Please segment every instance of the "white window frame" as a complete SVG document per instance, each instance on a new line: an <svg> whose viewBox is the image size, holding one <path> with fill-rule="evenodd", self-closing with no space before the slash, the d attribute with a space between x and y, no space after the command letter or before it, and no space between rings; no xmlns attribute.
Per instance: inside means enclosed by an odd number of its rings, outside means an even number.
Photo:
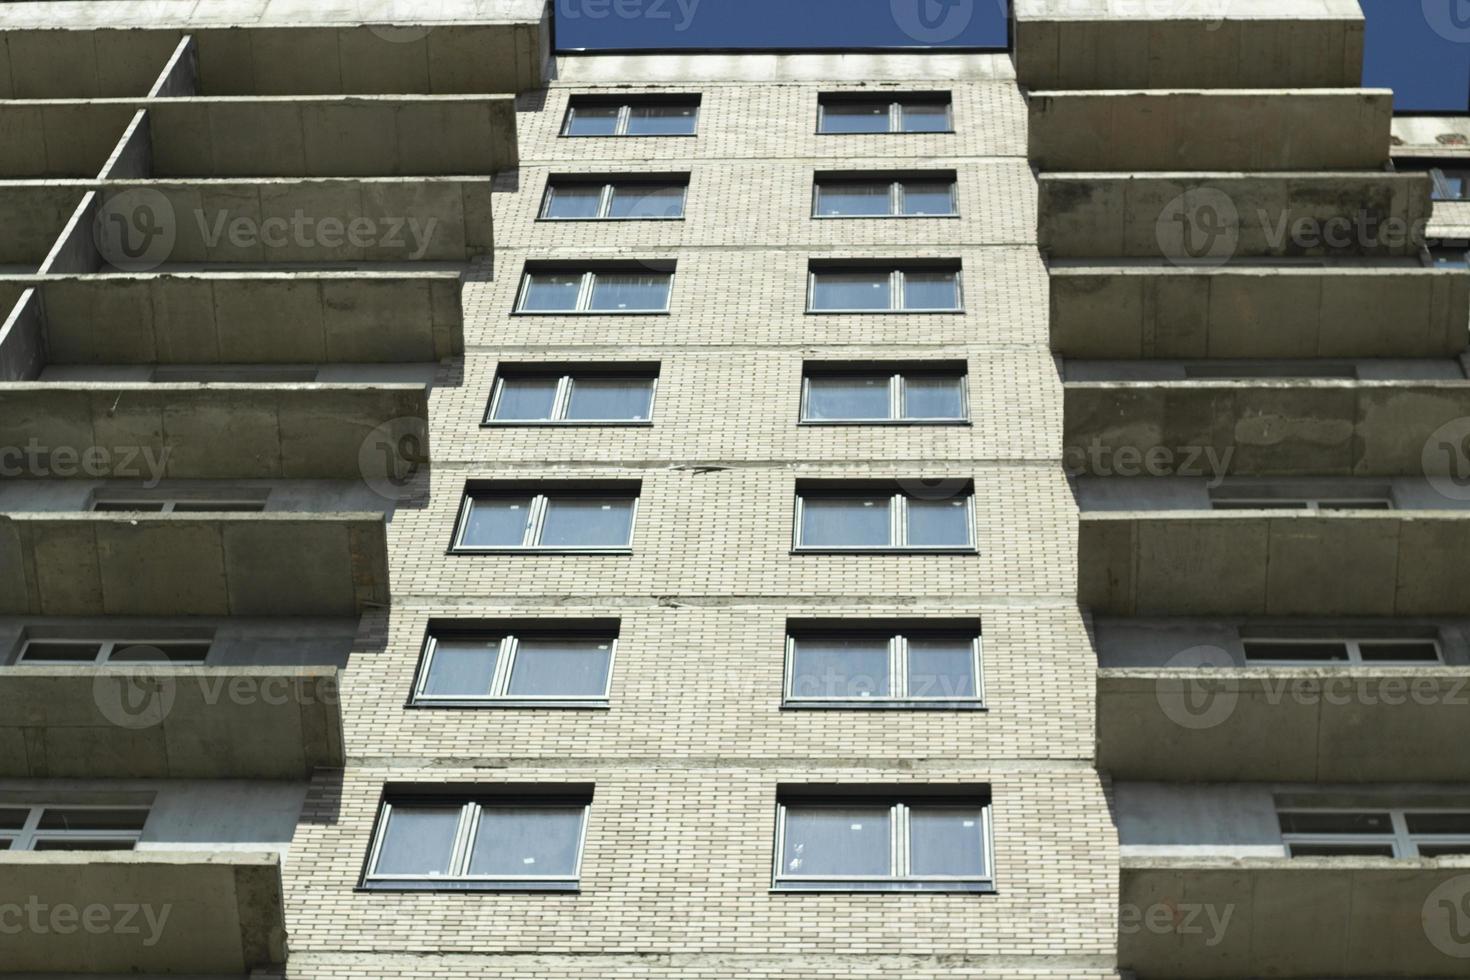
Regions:
<svg viewBox="0 0 1470 980"><path fill-rule="evenodd" d="M643 374L630 373L584 374L583 379L626 382L647 381L650 387L649 410L647 419L567 419L574 387L579 377L574 372L559 375L550 418L544 419L496 419L507 375L498 374L493 388L491 401L484 421L484 425L502 427L549 426L644 426L652 424L657 400L659 375L655 373ZM557 376L549 374L537 376L511 374L508 380L521 380L528 377L539 377L547 381Z"/></svg>
<svg viewBox="0 0 1470 980"><path fill-rule="evenodd" d="M49 803L39 804L19 803L11 804L0 801L0 809L29 810L24 826L18 830L0 829L0 840L9 842L8 851L33 851L37 842L73 841L80 843L129 843L135 845L141 840L144 828L126 831L116 830L94 830L40 829L39 824L43 813L48 810L103 810L110 811L123 810L140 811L146 820L151 810L150 806L129 804L108 805L102 804L77 805L62 803Z"/></svg>
<svg viewBox="0 0 1470 980"><path fill-rule="evenodd" d="M556 217L549 213L555 195L559 187L597 187L597 183L590 181L548 180L538 220L574 222L579 221L684 221L689 184L687 180L643 180L624 178L602 182L597 215L590 217ZM633 188L639 186L662 187L676 187L681 190L679 213L673 216L649 216L615 217L610 214L613 201L619 189Z"/></svg>
<svg viewBox="0 0 1470 980"><path fill-rule="evenodd" d="M183 645L212 647L212 641L207 639L128 639L84 637L28 637L22 645L14 666L25 667L53 668L65 666L100 666L110 663L112 656L119 650L142 646L160 648ZM44 646L49 644L65 644L98 645L98 652L90 663L83 661L62 661L29 662L25 660L26 653L34 646ZM205 659L197 661L128 661L129 664L147 663L165 665L170 664L199 665L206 664L210 650L206 649Z"/></svg>
<svg viewBox="0 0 1470 980"><path fill-rule="evenodd" d="M1458 203L1470 201L1470 160L1458 161L1458 166L1440 166L1427 168L1432 184L1432 198L1435 202ZM1457 195L1451 192L1448 177L1446 173L1447 169L1461 172L1465 175L1461 179L1466 182L1466 193Z"/></svg>
<svg viewBox="0 0 1470 980"><path fill-rule="evenodd" d="M439 640L480 638L488 641L498 639L494 633L478 637L473 634L447 631L441 634L431 634L426 643L422 666L414 688L413 703L426 705L447 704L540 704L547 705L570 704L603 705L609 702L617 651L617 638L558 633L507 633L500 636L495 671L488 694L478 695L467 694L435 695L425 693ZM509 693L509 684L522 640L542 641L573 640L607 643L609 650L606 682L603 691L596 695L526 695Z"/></svg>
<svg viewBox="0 0 1470 980"><path fill-rule="evenodd" d="M826 885L832 890L844 890L843 886L862 884L900 884L918 882L991 887L994 883L994 854L991 810L994 803L974 804L968 801L949 801L937 796L934 800L909 799L889 803L889 874L880 876L865 875L821 876L790 875L784 872L784 863L788 809L795 808L800 810L825 808L840 809L864 805L879 806L883 804L855 799L847 802L839 798L780 801L778 805L773 886L774 890L819 891ZM931 808L966 809L977 805L980 815L981 850L987 874L982 877L963 875L915 875L910 872L912 844L910 810Z"/></svg>
<svg viewBox="0 0 1470 980"><path fill-rule="evenodd" d="M979 633L970 638L975 695L966 697L932 696L911 695L908 690L909 642L914 639L923 640L932 636L922 632L913 635L901 633L887 637L889 649L889 680L890 694L886 697L826 696L799 696L794 693L795 667L797 647L802 640L847 639L850 635L798 632L787 636L784 690L785 702L792 705L803 705L884 706L910 704L962 705L984 705L983 638ZM958 640L962 634L934 634ZM871 639L882 639L880 635L874 634Z"/></svg>
<svg viewBox="0 0 1470 980"><path fill-rule="evenodd" d="M1337 496L1326 496L1318 498L1223 497L1211 499L1212 510L1240 510L1261 509L1298 511L1308 514L1335 513L1347 510L1364 509L1379 511L1396 509L1393 498L1376 496L1356 498L1348 498ZM1378 504L1383 504L1387 507L1367 506Z"/></svg>
<svg viewBox="0 0 1470 980"><path fill-rule="evenodd" d="M1421 843L1426 845L1443 844L1470 846L1470 835L1444 835L1412 834L1408 828L1407 819L1409 815L1468 814L1470 810L1435 808L1403 808L1370 806L1358 807L1321 807L1283 806L1277 809L1278 816L1289 813L1340 814L1386 813L1391 817L1393 832L1381 834L1281 833L1287 856L1292 857L1292 845L1392 845L1394 859L1411 859L1420 857L1418 848ZM1343 855L1349 857L1359 857L1359 855ZM1307 857L1323 857L1318 854Z"/></svg>
<svg viewBox="0 0 1470 980"><path fill-rule="evenodd" d="M1362 637L1340 636L1306 637L1275 637L1251 635L1240 637L1247 664L1253 665L1289 667L1333 667L1366 666L1375 668L1400 666L1408 668L1444 664L1443 653L1439 639L1427 637ZM1251 659L1249 645L1254 643L1267 643L1275 645L1299 645L1344 644L1349 657L1347 661L1305 659L1301 660ZM1364 659L1361 648L1365 645L1400 643L1404 642L1421 643L1433 646L1436 660L1430 661L1385 661Z"/></svg>
<svg viewBox="0 0 1470 980"><path fill-rule="evenodd" d="M525 305L530 289L532 277L538 275L577 275L574 271L560 272L552 270L524 270L515 310L516 315L541 316L557 316L580 315L606 316L649 315L667 314L671 306L675 273L671 271L610 269L612 270L586 270L581 273L581 281L574 307L569 309L543 310L526 309ZM651 308L620 310L600 310L591 308L591 300L598 276L604 272L610 275L658 275L668 277L664 305L660 308Z"/></svg>
<svg viewBox="0 0 1470 980"><path fill-rule="evenodd" d="M593 489L588 491L552 492L527 492L526 496L531 497L531 511L521 545L478 546L463 543L474 501L479 497L502 496L509 497L518 495L517 491L490 490L470 490L465 493L460 512L455 535L454 551L468 553L626 554L631 553L636 534L640 495L634 493L626 497L632 502L628 542L618 546L543 546L538 543L544 531L546 516L551 501L565 497L585 496L606 499L624 499L619 492L600 493Z"/></svg>
<svg viewBox="0 0 1470 980"><path fill-rule="evenodd" d="M376 870L386 836L393 807L399 805L409 809L438 807L451 810L454 801L400 797L383 801L379 810L378 823L368 862L365 883L394 883L432 888L435 883L459 883L488 885L545 884L573 889L579 888L591 805L590 801L580 804L581 817L574 869L572 875L512 875L478 876L467 874L482 807L538 809L544 805L534 802L522 802L512 796L503 801L488 799L466 800L459 805L460 811L448 875L400 875L378 874ZM569 809L578 809L578 804L568 803L549 805Z"/></svg>
<svg viewBox="0 0 1470 980"><path fill-rule="evenodd" d="M829 105L846 104L861 104L882 105L886 100L877 96L871 98L861 97L849 98L842 94L820 97L818 101L818 135L851 136L876 135L937 135L952 134L954 130L953 92L947 96L943 93L935 93L932 97L919 95L904 99L887 100L888 108L888 128L886 133L854 133L830 131L826 129L826 113ZM942 130L906 131L903 127L903 118L906 105L941 105L945 108L946 128Z"/></svg>
<svg viewBox="0 0 1470 980"><path fill-rule="evenodd" d="M617 104L605 102L596 103L586 102L583 106L603 108L614 107L619 109L614 134L573 134L571 131L577 110L577 99L573 98L568 105L568 111L560 135L569 138L690 138L698 135L702 105L702 101L698 99L682 101L676 99L636 100ZM630 137L627 131L631 120L633 107L662 106L676 106L692 109L693 131L686 134L635 134Z"/></svg>
<svg viewBox="0 0 1470 980"><path fill-rule="evenodd" d="M932 267L916 265L888 269L890 296L888 309L864 308L819 308L815 306L815 295L818 276L824 274L851 274L863 272L869 269L836 266L828 268L809 268L807 303L807 312L811 314L838 314L929 313L956 314L965 312L965 300L962 269L954 266ZM904 305L904 292L905 278L908 273L926 274L949 273L954 276L956 306L951 308L908 307ZM871 267L876 276L884 272L882 267Z"/></svg>
<svg viewBox="0 0 1470 980"><path fill-rule="evenodd" d="M939 370L916 369L908 372L899 371L889 375L889 414L887 418L874 419L856 418L839 418L813 419L810 414L811 381L815 378L832 378L857 380L882 378L883 372L841 371L813 371L810 364L803 375L799 422L806 425L956 425L971 422L968 385L968 371L962 369L952 374ZM941 376L959 381L961 401L961 415L953 418L924 418L910 417L903 414L906 401L906 388L909 377L922 375Z"/></svg>
<svg viewBox="0 0 1470 980"><path fill-rule="evenodd" d="M820 210L824 186L836 187L841 185L878 184L885 182L883 178L865 179L859 176L851 177L831 177L815 179L813 189L812 216L814 220L838 220L900 218L907 219L950 218L959 216L958 208L957 177L931 177L916 176L891 179L889 190L889 212L885 215L822 214ZM947 213L919 215L905 213L903 207L907 183L941 183L947 179L949 186L950 209Z"/></svg>
<svg viewBox="0 0 1470 980"><path fill-rule="evenodd" d="M896 491L889 495L889 543L885 545L806 545L802 543L805 507L807 497L864 497L864 491L820 490L798 490L795 511L795 530L793 540L793 552L832 553L836 552L867 553L909 552L925 554L932 553L973 553L977 547L973 488L965 497L966 522L968 542L963 545L909 545L908 540L908 515L909 495ZM881 496L881 491L875 491L873 496Z"/></svg>

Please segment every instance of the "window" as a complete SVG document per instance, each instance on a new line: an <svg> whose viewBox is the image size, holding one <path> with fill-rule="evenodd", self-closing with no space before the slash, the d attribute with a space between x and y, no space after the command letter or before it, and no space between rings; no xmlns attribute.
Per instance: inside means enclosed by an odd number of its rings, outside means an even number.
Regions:
<svg viewBox="0 0 1470 980"><path fill-rule="evenodd" d="M211 645L208 640L144 640L38 638L26 640L16 661L20 665L98 665L128 663L171 664L202 664L206 661Z"/></svg>
<svg viewBox="0 0 1470 980"><path fill-rule="evenodd" d="M424 705L580 707L607 704L617 633L615 624L558 627L533 625L480 629L449 625L430 628L413 700Z"/></svg>
<svg viewBox="0 0 1470 980"><path fill-rule="evenodd" d="M802 395L801 422L813 424L928 423L937 424L965 422L968 418L965 365L905 365L892 368L810 362L806 366Z"/></svg>
<svg viewBox="0 0 1470 980"><path fill-rule="evenodd" d="M1470 161L1453 161L1425 159L1419 160L1401 160L1395 160L1395 169L1407 172L1427 172L1431 180L1431 195L1433 201L1470 201Z"/></svg>
<svg viewBox="0 0 1470 980"><path fill-rule="evenodd" d="M890 178L876 177L868 178L858 177L818 176L815 184L813 216L817 218L852 217L951 217L957 215L956 192L956 179L953 173Z"/></svg>
<svg viewBox="0 0 1470 980"><path fill-rule="evenodd" d="M1358 380L1358 370L1355 365L1329 362L1282 362L1262 361L1258 362L1226 362L1206 364L1189 364L1184 366L1184 377L1189 380L1210 380L1243 381L1266 379L1294 380L1299 379Z"/></svg>
<svg viewBox="0 0 1470 980"><path fill-rule="evenodd" d="M1297 665L1348 664L1416 665L1439 664L1442 660L1438 642L1431 638L1280 638L1263 636L1244 638L1243 644L1247 662L1285 666Z"/></svg>
<svg viewBox="0 0 1470 980"><path fill-rule="evenodd" d="M820 97L818 132L824 134L941 133L952 132L951 96L947 93L928 93L924 94L901 94L887 98L864 95L831 94Z"/></svg>
<svg viewBox="0 0 1470 980"><path fill-rule="evenodd" d="M554 178L549 181L540 217L544 220L666 220L683 218L688 185L688 175L681 178L658 179L647 177L633 177L594 181L583 178Z"/></svg>
<svg viewBox="0 0 1470 980"><path fill-rule="evenodd" d="M658 370L657 365L601 365L573 368L537 365L533 366L502 366L494 387L486 424L497 425L558 424L617 424L648 423L651 419Z"/></svg>
<svg viewBox="0 0 1470 980"><path fill-rule="evenodd" d="M896 625L889 631L880 624L867 628L794 624L789 630L786 670L786 699L789 706L853 708L905 706L958 707L979 705L982 699L980 635L975 628L918 623Z"/></svg>
<svg viewBox="0 0 1470 980"><path fill-rule="evenodd" d="M1211 499L1214 510L1300 510L1314 513L1353 510L1393 510L1392 500L1386 497L1374 497L1346 498L1341 497L1323 498L1219 497Z"/></svg>
<svg viewBox="0 0 1470 980"><path fill-rule="evenodd" d="M218 499L203 497L185 498L136 494L98 494L92 502L91 511L96 512L171 513L256 513L265 511L266 505L265 497L222 497Z"/></svg>
<svg viewBox="0 0 1470 980"><path fill-rule="evenodd" d="M894 797L890 794L859 795L804 788L783 793L779 804L774 885L777 890L808 891L989 891L993 889L988 795L950 795Z"/></svg>
<svg viewBox="0 0 1470 980"><path fill-rule="evenodd" d="M392 796L382 805L364 884L366 888L390 890L519 890L576 891L579 879L587 815L591 792L516 792L483 799Z"/></svg>
<svg viewBox="0 0 1470 980"><path fill-rule="evenodd" d="M578 271L527 270L517 305L517 313L567 314L571 313L632 314L664 313L668 311L673 278L673 271L641 267L637 269L613 269Z"/></svg>
<svg viewBox="0 0 1470 980"><path fill-rule="evenodd" d="M672 98L639 99L623 101L592 97L574 97L571 101L561 135L575 137L641 137L692 136L696 134L700 103L698 95Z"/></svg>
<svg viewBox="0 0 1470 980"><path fill-rule="evenodd" d="M1387 808L1344 809L1328 808L1283 808L1278 813L1283 840L1290 857L1374 856L1396 858L1424 858L1470 855L1470 810L1443 810Z"/></svg>
<svg viewBox="0 0 1470 980"><path fill-rule="evenodd" d="M149 808L134 806L13 805L0 802L0 850L27 851L131 851L140 839Z"/></svg>
<svg viewBox="0 0 1470 980"><path fill-rule="evenodd" d="M814 551L974 551L973 488L967 484L962 489L945 496L921 497L883 489L805 489L798 493L796 549Z"/></svg>
<svg viewBox="0 0 1470 980"><path fill-rule="evenodd" d="M923 267L897 268L813 266L810 272L808 307L811 312L958 312L963 309L959 267Z"/></svg>
<svg viewBox="0 0 1470 980"><path fill-rule="evenodd" d="M638 497L637 490L622 485L598 488L561 490L548 492L514 489L472 489L467 493L461 512L454 550L468 551L625 552L630 550Z"/></svg>

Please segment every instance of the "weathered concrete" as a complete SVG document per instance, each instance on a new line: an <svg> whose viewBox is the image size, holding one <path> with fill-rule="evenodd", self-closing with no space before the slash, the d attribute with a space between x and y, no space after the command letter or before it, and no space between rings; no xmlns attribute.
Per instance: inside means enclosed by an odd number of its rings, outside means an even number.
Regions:
<svg viewBox="0 0 1470 980"><path fill-rule="evenodd" d="M1395 157L1431 157L1449 159L1470 160L1470 116L1396 116L1392 124L1393 145L1391 154Z"/></svg>
<svg viewBox="0 0 1470 980"><path fill-rule="evenodd" d="M67 100L52 101L0 101L0 178L93 178L99 175L136 111L134 103Z"/></svg>
<svg viewBox="0 0 1470 980"><path fill-rule="evenodd" d="M1425 268L1407 263L1388 267L1336 266L1328 268L1308 266L1187 268L1170 265L1070 265L1054 263L1051 268L1051 333L1054 350L1078 358L1398 357L1454 356L1464 350L1470 337L1470 276L1459 270Z"/></svg>
<svg viewBox="0 0 1470 980"><path fill-rule="evenodd" d="M26 272L34 272L49 252L68 220L76 210L85 194L84 188L50 181L0 182L0 227L5 231L0 236L0 265L14 265L27 267Z"/></svg>
<svg viewBox="0 0 1470 980"><path fill-rule="evenodd" d="M7 971L49 973L199 973L240 974L285 963L286 940L279 855L263 852L6 852L0 852L0 905L26 910L29 906L46 906L37 914L42 925L5 936L5 963ZM81 913L101 905L108 910L107 929L81 928ZM53 916L58 907L70 907L74 914L55 929Z"/></svg>
<svg viewBox="0 0 1470 980"><path fill-rule="evenodd" d="M1382 169L1387 163L1393 95L1387 90L1334 89L1302 90L1166 90L1097 92L1046 90L1029 95L1029 159L1042 171L1146 171L1280 171Z"/></svg>
<svg viewBox="0 0 1470 980"><path fill-rule="evenodd" d="M0 382L33 380L44 367L45 357L44 329L42 324L39 294L35 288L27 288L15 283L0 283L0 311L4 311L0 324Z"/></svg>
<svg viewBox="0 0 1470 980"><path fill-rule="evenodd" d="M293 515L134 515L90 514L0 515L0 613L60 616L119 616L350 615L389 601L385 529L382 514Z"/></svg>
<svg viewBox="0 0 1470 980"><path fill-rule="evenodd" d="M21 666L0 670L0 743L20 749L0 754L0 778L117 778L309 779L317 767L340 768L344 762L337 668L201 667L134 665L100 667Z"/></svg>

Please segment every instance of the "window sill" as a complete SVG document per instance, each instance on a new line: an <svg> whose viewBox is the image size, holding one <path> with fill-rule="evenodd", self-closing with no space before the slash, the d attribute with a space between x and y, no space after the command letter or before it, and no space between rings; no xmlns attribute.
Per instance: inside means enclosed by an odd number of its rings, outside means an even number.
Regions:
<svg viewBox="0 0 1470 980"><path fill-rule="evenodd" d="M913 136L936 135L954 135L957 131L953 129L945 130L897 131L851 132L839 132L825 131L818 129L814 134L820 136L835 136L839 137L864 136Z"/></svg>
<svg viewBox="0 0 1470 980"><path fill-rule="evenodd" d="M963 547L931 548L878 548L800 547L791 549L790 554L795 555L878 555L895 556L948 555L978 555L978 549L972 546Z"/></svg>
<svg viewBox="0 0 1470 980"><path fill-rule="evenodd" d="M608 218L565 218L539 217L535 220L539 223L582 223L599 224L641 222L676 223L683 222L687 219L683 216L677 217Z"/></svg>
<svg viewBox="0 0 1470 980"><path fill-rule="evenodd" d="M957 220L962 216L956 212L949 214L919 215L824 215L812 214L811 219L817 221L866 220L882 221L887 220L922 220L926 219Z"/></svg>
<svg viewBox="0 0 1470 980"><path fill-rule="evenodd" d="M576 710L610 711L610 701L606 699L596 700L577 700L471 699L445 699L441 700L416 700L405 703L405 708L411 710L481 710L514 709Z"/></svg>
<svg viewBox="0 0 1470 980"><path fill-rule="evenodd" d="M633 139L696 139L699 133L678 134L581 134L560 133L558 138L578 139L616 139L620 140Z"/></svg>
<svg viewBox="0 0 1470 980"><path fill-rule="evenodd" d="M966 312L964 308L936 310L923 310L885 309L881 310L869 309L819 309L807 308L806 315L841 315L845 316L862 315L893 316L923 316L942 315L953 316L962 315Z"/></svg>
<svg viewBox="0 0 1470 980"><path fill-rule="evenodd" d="M659 310L651 309L649 310L549 310L545 311L517 310L512 312L511 316L540 317L553 317L557 316L572 317L621 316L670 316L670 311L666 309Z"/></svg>
<svg viewBox="0 0 1470 980"><path fill-rule="evenodd" d="M770 894L806 894L817 893L840 894L907 893L992 894L997 892L993 882L910 881L896 880L879 882L853 882L847 881L799 883L778 883L770 889Z"/></svg>
<svg viewBox="0 0 1470 980"><path fill-rule="evenodd" d="M361 893L483 893L506 892L532 892L574 894L580 893L580 883L561 881L535 882L521 881L438 881L429 879L396 881L365 881L354 890Z"/></svg>
<svg viewBox="0 0 1470 980"><path fill-rule="evenodd" d="M634 551L630 548L570 548L478 547L453 547L448 550L448 555L466 555L489 554L538 556L564 556L569 555L586 556L590 555L631 556Z"/></svg>
<svg viewBox="0 0 1470 980"><path fill-rule="evenodd" d="M629 420L608 420L604 421L594 420L556 421L541 420L485 421L480 424L481 429L541 428L556 429L591 428L616 428L620 427L639 428L651 428L654 424L652 419L639 421Z"/></svg>
<svg viewBox="0 0 1470 980"><path fill-rule="evenodd" d="M861 700L833 701L788 701L782 703L781 710L800 711L921 711L960 712L985 712L989 710L982 701L934 701L912 700L879 701Z"/></svg>
<svg viewBox="0 0 1470 980"><path fill-rule="evenodd" d="M798 426L815 428L830 427L851 427L872 426L895 427L945 427L958 428L973 427L973 422L968 419L945 419L941 420L907 419L862 419L840 420L803 420L798 421Z"/></svg>

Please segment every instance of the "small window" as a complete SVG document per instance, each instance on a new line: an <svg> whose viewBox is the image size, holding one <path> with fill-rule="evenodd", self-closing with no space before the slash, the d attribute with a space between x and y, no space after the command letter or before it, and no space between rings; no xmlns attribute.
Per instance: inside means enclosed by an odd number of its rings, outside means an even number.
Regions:
<svg viewBox="0 0 1470 980"><path fill-rule="evenodd" d="M917 176L889 179L879 178L869 179L845 177L819 176L815 184L813 217L820 218L890 217L952 217L957 215L955 178L951 173L932 177Z"/></svg>
<svg viewBox="0 0 1470 980"><path fill-rule="evenodd" d="M1303 511L1311 513L1334 512L1353 510L1394 510L1392 500L1384 497L1344 498L1267 498L1229 497L1212 499L1212 508L1216 510L1280 510Z"/></svg>
<svg viewBox="0 0 1470 980"><path fill-rule="evenodd" d="M584 489L538 493L530 490L469 490L464 501L455 546L456 551L626 552L630 549L638 498L637 491L620 488Z"/></svg>
<svg viewBox="0 0 1470 980"><path fill-rule="evenodd" d="M993 891L989 799L973 796L910 797L821 795L805 789L798 795L784 794L779 805L774 886L779 891Z"/></svg>
<svg viewBox="0 0 1470 980"><path fill-rule="evenodd" d="M683 219L688 185L687 177L681 180L662 180L626 178L597 182L582 179L549 181L541 214L541 220L670 220Z"/></svg>
<svg viewBox="0 0 1470 980"><path fill-rule="evenodd" d="M561 271L526 271L517 307L518 313L561 314L654 314L668 311L674 272L644 268L639 270Z"/></svg>
<svg viewBox="0 0 1470 980"><path fill-rule="evenodd" d="M432 629L427 641L413 702L426 705L568 707L597 706L607 704L616 643L616 630L577 629L559 632L551 628L476 631L445 627Z"/></svg>
<svg viewBox="0 0 1470 980"><path fill-rule="evenodd" d="M890 99L869 97L865 95L823 95L819 101L819 115L818 132L824 134L945 133L953 131L951 98L948 93L898 95Z"/></svg>
<svg viewBox="0 0 1470 980"><path fill-rule="evenodd" d="M131 851L140 839L149 811L147 806L113 806L54 804L40 805L11 805L0 802L0 850L25 851Z"/></svg>
<svg viewBox="0 0 1470 980"><path fill-rule="evenodd" d="M150 496L132 496L125 494L99 494L92 502L92 512L153 513L260 513L266 510L266 501L263 497L249 498L234 498L224 497L217 499L202 497L183 498Z"/></svg>
<svg viewBox="0 0 1470 980"><path fill-rule="evenodd" d="M1287 638L1253 637L1244 639L1243 645L1248 663L1274 664L1279 666L1337 664L1434 665L1442 662L1439 645L1433 638Z"/></svg>
<svg viewBox="0 0 1470 980"><path fill-rule="evenodd" d="M501 798L450 800L435 798L391 797L382 805L363 887L386 890L520 890L575 891L578 887L590 794L558 794L536 795L519 793Z"/></svg>
<svg viewBox="0 0 1470 980"><path fill-rule="evenodd" d="M962 312L960 270L956 267L924 267L890 268L866 267L847 268L822 266L811 268L808 304L810 312Z"/></svg>
<svg viewBox="0 0 1470 980"><path fill-rule="evenodd" d="M964 489L945 496L921 497L879 489L868 490L808 489L798 493L796 547L798 551L895 551L974 552L973 488L967 485Z"/></svg>
<svg viewBox="0 0 1470 980"><path fill-rule="evenodd" d="M964 365L944 366L907 366L894 369L865 369L856 366L830 365L814 362L807 365L803 385L801 421L812 424L844 424L907 423L952 424L968 421L966 382L967 377Z"/></svg>
<svg viewBox="0 0 1470 980"><path fill-rule="evenodd" d="M576 137L643 137L694 136L697 131L700 102L698 97L629 100L621 102L585 97L571 99L562 135Z"/></svg>
<svg viewBox="0 0 1470 980"><path fill-rule="evenodd" d="M1289 857L1373 856L1397 858L1425 858L1470 855L1470 810L1301 808L1282 808L1277 815Z"/></svg>
<svg viewBox="0 0 1470 980"><path fill-rule="evenodd" d="M647 423L651 420L657 379L657 368L644 365L621 368L615 365L568 369L563 373L558 368L503 366L496 379L486 423L493 425L565 424L606 425Z"/></svg>
<svg viewBox="0 0 1470 980"><path fill-rule="evenodd" d="M53 665L89 666L118 663L179 664L203 664L207 659L211 644L208 640L104 639L66 639L38 638L25 641L16 663L23 666Z"/></svg>
<svg viewBox="0 0 1470 980"><path fill-rule="evenodd" d="M1427 172L1431 180L1431 200L1449 202L1470 200L1470 163L1463 161L1425 159L1417 160L1401 160L1395 160L1395 169L1406 172Z"/></svg>
<svg viewBox="0 0 1470 980"><path fill-rule="evenodd" d="M853 708L907 706L951 707L980 705L982 699L980 638L977 630L916 624L897 633L849 628L810 628L794 623L787 641L786 700L790 706Z"/></svg>

